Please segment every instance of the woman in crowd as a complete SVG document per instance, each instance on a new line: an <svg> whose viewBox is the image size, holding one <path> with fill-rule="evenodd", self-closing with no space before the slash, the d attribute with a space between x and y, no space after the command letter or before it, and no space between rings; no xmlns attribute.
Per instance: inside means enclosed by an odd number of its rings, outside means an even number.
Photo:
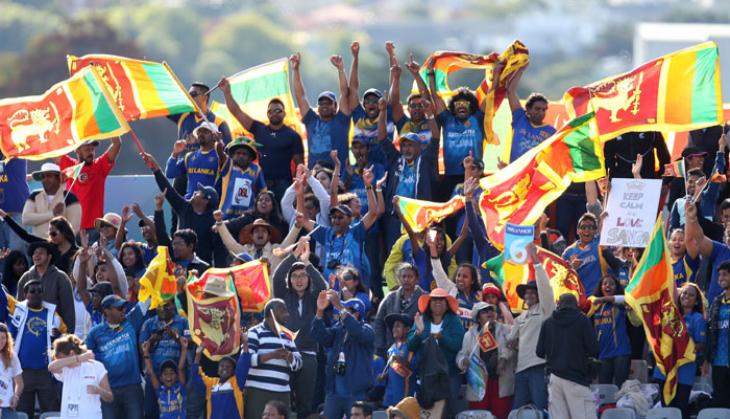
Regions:
<svg viewBox="0 0 730 419"><path fill-rule="evenodd" d="M699 255L693 258L686 252L685 237L684 230L678 228L671 231L668 244L673 270L676 287L680 287L685 283L689 282L694 283L699 268L700 260Z"/></svg>
<svg viewBox="0 0 730 419"><path fill-rule="evenodd" d="M356 298L362 301L365 306L366 313L369 313L372 306L369 295L368 290L361 280L359 272L353 266L343 266L337 269L336 277L334 279L335 283L330 285L334 289L339 290L340 297L343 302L352 298Z"/></svg>
<svg viewBox="0 0 730 419"><path fill-rule="evenodd" d="M447 411L452 415L456 414L456 402L463 377L460 373L456 363L456 356L461 347L464 334L464 329L461 320L458 315L459 309L458 303L455 298L442 288L436 288L428 295L422 295L418 302L419 313L415 316L414 324L409 333L407 342L409 351L414 351L423 364L430 362L424 352L424 340L429 337L434 337L444 357L449 368L449 382L450 392L447 397Z"/></svg>
<svg viewBox="0 0 730 419"><path fill-rule="evenodd" d="M4 418L15 418L15 409L18 403L20 395L22 394L24 386L22 374L22 369L17 354L15 353L13 340L6 325L0 322L0 416Z"/></svg>
<svg viewBox="0 0 730 419"><path fill-rule="evenodd" d="M497 320L497 306L484 302L478 302L472 308L472 325L464 336L461 349L457 355L456 362L463 374L467 371L472 354L477 352L487 370L487 379L485 395L480 399L471 387L467 386L466 398L470 402L468 408L478 410L488 410L499 419L506 419L511 409L514 390L514 371L516 359L514 351L510 350L506 345L511 326L502 323ZM484 335L490 339L483 339Z"/></svg>
<svg viewBox="0 0 730 419"><path fill-rule="evenodd" d="M427 237L426 241L429 248L433 276L439 288L445 289L448 293L456 298L460 307L471 309L473 305L481 300L481 283L477 269L472 265L468 263L459 264L452 281L448 278L438 257L438 250L435 241L431 240Z"/></svg>
<svg viewBox="0 0 730 419"><path fill-rule="evenodd" d="M280 233L282 237L286 236L289 230L289 225L284 219L282 215L279 202L271 191L258 192L256 197L255 206L253 211L236 218L226 221L225 224L233 237L238 238L239 244L241 241L241 234L244 227L249 224L260 218L272 225Z"/></svg>
<svg viewBox="0 0 730 419"><path fill-rule="evenodd" d="M17 250L6 250L5 253L0 254L0 259L4 259L1 256L5 255L4 260L4 266L2 280L2 284L11 295L16 295L17 284L21 276L29 269L28 262L24 254Z"/></svg>
<svg viewBox="0 0 730 419"><path fill-rule="evenodd" d="M587 316L592 317L600 348L599 357L601 363L598 380L602 384L615 384L620 388L629 375L631 349L627 327L627 310L625 305L624 290L617 278L611 275L604 275L601 279L590 300L592 305Z"/></svg>
<svg viewBox="0 0 730 419"><path fill-rule="evenodd" d="M704 295L696 284L688 282L678 288L678 305L683 316L689 335L695 346L696 361L680 366L677 373L678 384L674 399L668 405L663 399L663 404L681 409L683 417L690 417L689 402L691 389L694 384L698 366L702 365L705 340L705 335L707 324L704 317L706 303ZM653 377L663 389L665 378L657 366L655 367Z"/></svg>
<svg viewBox="0 0 730 419"><path fill-rule="evenodd" d="M75 239L75 234L69 222L63 217L58 216L50 220L49 225L49 233L48 242L55 246L60 256L54 259L55 266L60 270L70 275L71 260L78 249ZM44 238L28 233L23 226L19 225L15 220L8 216L6 212L0 209L0 216L17 235L23 240L28 243L46 241Z"/></svg>
<svg viewBox="0 0 730 419"><path fill-rule="evenodd" d="M119 255L118 259L125 271L131 273L136 278L140 278L145 272L146 268L142 251L139 245L131 241L123 243L119 251Z"/></svg>
<svg viewBox="0 0 730 419"><path fill-rule="evenodd" d="M63 389L61 401L61 419L77 418L102 419L101 401L110 402L114 399L108 380L106 369L102 363L95 360L92 352L87 350L82 341L74 335L66 335L53 342L53 361L48 365L48 369L57 379L63 383Z"/></svg>
<svg viewBox="0 0 730 419"><path fill-rule="evenodd" d="M514 322L514 318L506 302L500 289L495 284L488 282L482 286L482 301L498 307L497 320L511 326Z"/></svg>

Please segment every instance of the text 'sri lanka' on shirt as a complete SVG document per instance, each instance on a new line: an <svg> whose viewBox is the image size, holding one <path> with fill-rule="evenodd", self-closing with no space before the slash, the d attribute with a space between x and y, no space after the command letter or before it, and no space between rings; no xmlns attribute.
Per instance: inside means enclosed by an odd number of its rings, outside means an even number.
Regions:
<svg viewBox="0 0 730 419"><path fill-rule="evenodd" d="M437 116L437 123L442 127L445 173L448 176L464 174L463 159L469 155L470 151L475 158L482 159L482 146L484 135L483 130L484 118L485 116L483 112L479 111L471 115L464 121L459 120L447 110L445 110Z"/></svg>
<svg viewBox="0 0 730 419"><path fill-rule="evenodd" d="M6 158L0 152L0 208L8 213L21 213L30 193L28 185L26 181L27 167L27 160L14 158L7 162L2 162Z"/></svg>

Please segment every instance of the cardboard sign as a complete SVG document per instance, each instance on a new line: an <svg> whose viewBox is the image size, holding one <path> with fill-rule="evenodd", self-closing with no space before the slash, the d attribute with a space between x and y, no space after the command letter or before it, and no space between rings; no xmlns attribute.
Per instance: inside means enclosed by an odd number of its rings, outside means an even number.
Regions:
<svg viewBox="0 0 730 419"><path fill-rule="evenodd" d="M526 264L528 261L528 253L526 248L527 244L534 240L534 226L524 226L507 223L505 228L504 249L504 258L505 262L511 262L515 264Z"/></svg>
<svg viewBox="0 0 730 419"><path fill-rule="evenodd" d="M628 179L616 178L612 180L606 211L608 215L603 223L600 240L600 245L640 248L644 248L649 241L656 221L662 181L658 179Z"/></svg>

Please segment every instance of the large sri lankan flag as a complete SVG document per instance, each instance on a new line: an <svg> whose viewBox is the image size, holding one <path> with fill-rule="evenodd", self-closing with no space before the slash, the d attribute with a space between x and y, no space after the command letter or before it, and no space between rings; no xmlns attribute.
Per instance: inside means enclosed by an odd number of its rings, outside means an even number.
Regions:
<svg viewBox="0 0 730 419"><path fill-rule="evenodd" d="M608 140L628 131L686 131L723 124L723 117L718 46L713 42L706 42L650 61L624 74L610 77L584 87L573 87L566 92L563 99L569 115L573 117L594 111L600 140Z"/></svg>
<svg viewBox="0 0 730 419"><path fill-rule="evenodd" d="M694 344L690 337L682 315L677 306L675 298L675 285L672 266L663 233L663 223L660 217L657 221L652 237L625 291L626 300L634 312L641 318L647 338L656 361L657 366L666 378L662 394L665 402L669 403L674 398L678 381L678 368L695 360Z"/></svg>
<svg viewBox="0 0 730 419"><path fill-rule="evenodd" d="M99 74L93 69L89 68L78 72L68 79L56 84L41 95L0 100L0 149L6 158L16 157L31 160L42 160L63 155L75 149L85 141L105 139L122 135L130 129L122 114L108 92Z"/></svg>
<svg viewBox="0 0 730 419"><path fill-rule="evenodd" d="M159 117L195 111L199 112L198 107L167 64L134 59L118 56L102 54L91 54L80 57L69 55L67 59L70 74L74 74L84 68L91 66L96 68L107 87L111 95L127 121Z"/></svg>
<svg viewBox="0 0 730 419"><path fill-rule="evenodd" d="M483 191L479 201L488 237L497 248L502 249L504 240L504 229L507 222L520 225L534 224L544 212L545 208L562 194L572 182L584 182L605 176L603 145L597 141L594 124L594 116L592 112L571 121L558 130L555 134L495 174L482 178L479 183Z"/></svg>

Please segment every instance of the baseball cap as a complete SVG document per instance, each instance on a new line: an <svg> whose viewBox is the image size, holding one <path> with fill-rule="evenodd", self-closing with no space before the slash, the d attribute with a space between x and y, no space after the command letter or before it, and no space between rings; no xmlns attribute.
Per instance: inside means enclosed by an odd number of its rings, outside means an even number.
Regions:
<svg viewBox="0 0 730 419"><path fill-rule="evenodd" d="M105 296L101 303L102 309L115 308L122 308L126 304L126 300L114 294Z"/></svg>
<svg viewBox="0 0 730 419"><path fill-rule="evenodd" d="M318 95L317 100L318 101L323 98L329 99L330 100L334 103L336 103L336 96L334 92L330 91L323 91Z"/></svg>
<svg viewBox="0 0 730 419"><path fill-rule="evenodd" d="M207 129L212 133L218 133L219 131L218 126L212 122L206 120L193 130L193 135L197 138L199 129L203 128Z"/></svg>
<svg viewBox="0 0 730 419"><path fill-rule="evenodd" d="M363 99L369 95L374 95L378 97L378 98L382 98L383 97L383 93L379 90L375 88L370 88L365 91L363 95Z"/></svg>
<svg viewBox="0 0 730 419"><path fill-rule="evenodd" d="M196 190L203 194L204 198L211 202L217 202L219 198L217 191L213 187L204 185L202 183L198 182Z"/></svg>
<svg viewBox="0 0 730 419"><path fill-rule="evenodd" d="M348 205L344 204L340 204L340 205L330 208L329 214L331 215L335 212L340 212L345 215L349 217L352 217L352 211Z"/></svg>

